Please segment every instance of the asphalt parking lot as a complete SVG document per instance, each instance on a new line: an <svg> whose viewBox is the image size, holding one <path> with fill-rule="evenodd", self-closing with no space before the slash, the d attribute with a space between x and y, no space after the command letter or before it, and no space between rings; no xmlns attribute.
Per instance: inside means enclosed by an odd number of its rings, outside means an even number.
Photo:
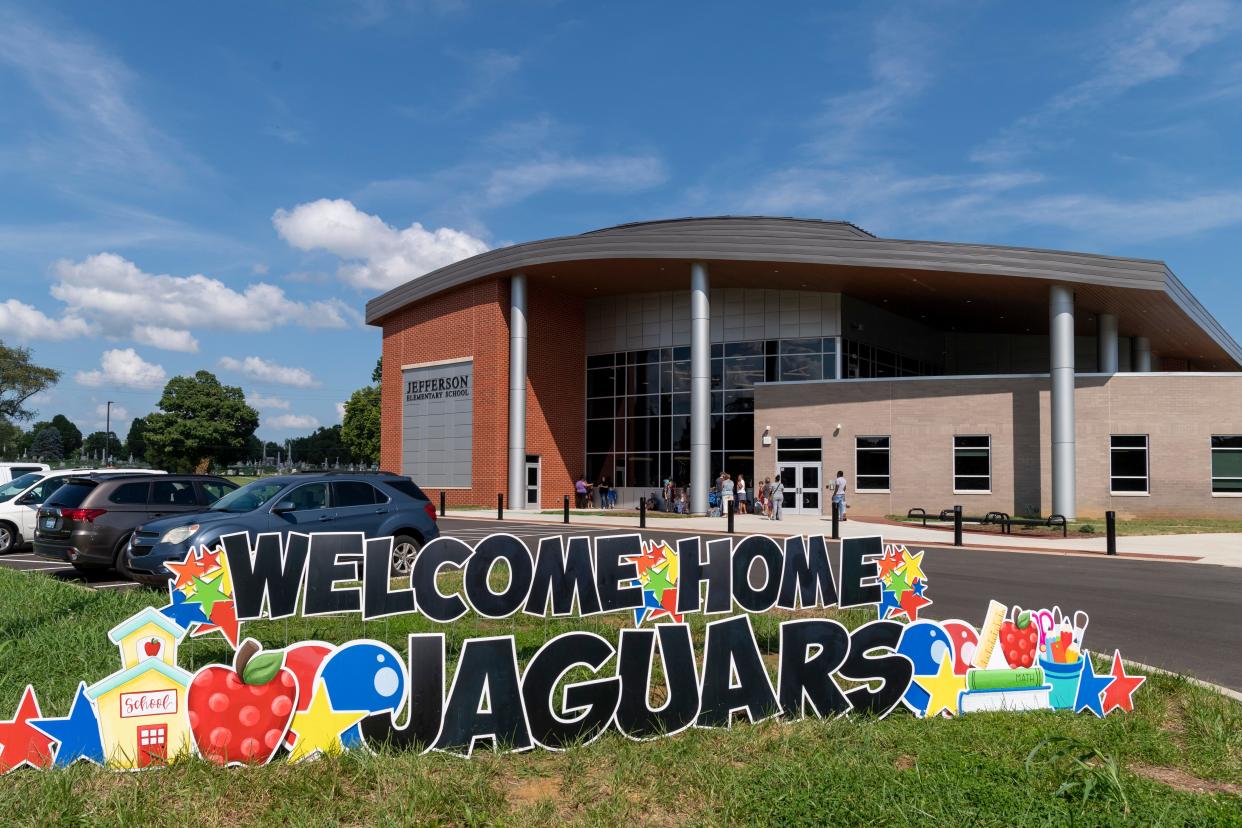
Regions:
<svg viewBox="0 0 1242 828"><path fill-rule="evenodd" d="M1242 594L1242 568L1079 555L1039 554L923 545L931 606L925 611L928 617L939 619L960 618L979 625L991 599L1028 608L1058 605L1065 611L1085 610L1090 618L1086 638L1087 648L1106 655L1119 647L1124 658L1242 691L1242 624L1237 623L1238 596ZM566 530L562 525L512 520L441 518L442 533L472 543L498 532L512 533L534 549L540 538ZM99 589L139 588L111 572L85 578L70 566L38 558L27 549L0 557L0 565L81 583ZM625 532L615 527L569 526L566 534L591 537ZM671 541L696 534L659 528L642 531L644 537Z"/></svg>

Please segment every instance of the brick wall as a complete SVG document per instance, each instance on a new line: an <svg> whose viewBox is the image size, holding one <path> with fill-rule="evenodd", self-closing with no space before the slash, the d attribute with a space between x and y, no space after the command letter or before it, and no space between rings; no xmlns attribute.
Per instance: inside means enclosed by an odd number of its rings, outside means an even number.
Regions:
<svg viewBox="0 0 1242 828"><path fill-rule="evenodd" d="M915 505L933 511L959 503L972 515L996 509L1020 515L1037 506L1046 515L1051 507L1049 391L1047 377L999 377L851 381L812 384L759 386L756 395L756 474L770 475L776 464L776 437L822 437L824 478L843 468L853 488L855 477L855 436L891 435L889 493L851 493L847 500L858 515L902 514ZM1075 400L1077 509L1080 516L1099 516L1111 508L1122 518L1140 516L1242 516L1242 498L1212 497L1210 479L1212 434L1242 434L1242 378L1236 375L1119 374L1077 377ZM1149 434L1149 496L1110 495L1110 436L1114 434ZM954 433L992 436L992 490L985 494L953 493L952 472ZM771 426L772 445L765 447L760 439L765 426Z"/></svg>
<svg viewBox="0 0 1242 828"><path fill-rule="evenodd" d="M448 491L448 503L452 505L494 505L496 493L506 491L507 469L507 409L509 280L494 277L467 285L406 307L383 320L383 370L381 404L381 469L401 473L402 366L465 357L473 357L474 404L472 489ZM439 490L427 489L428 495L438 502ZM410 470L417 483L417 470Z"/></svg>
<svg viewBox="0 0 1242 828"><path fill-rule="evenodd" d="M471 284L408 306L383 320L383 370L381 406L381 468L401 473L402 366L472 356L474 361L474 406L472 487L467 490L447 490L448 505L495 506L497 493L507 493L509 329L509 279L500 276ZM569 492L584 463L585 399L584 313L582 300L533 285L528 292L527 453L541 455L541 502L546 507L556 507ZM438 503L439 489L426 489L429 496ZM418 470L410 470L417 482Z"/></svg>

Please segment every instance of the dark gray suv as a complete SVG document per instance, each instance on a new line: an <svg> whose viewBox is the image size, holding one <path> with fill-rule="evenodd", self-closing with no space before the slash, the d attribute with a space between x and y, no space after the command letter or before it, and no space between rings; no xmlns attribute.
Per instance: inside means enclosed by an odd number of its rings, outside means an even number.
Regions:
<svg viewBox="0 0 1242 828"><path fill-rule="evenodd" d="M155 586L165 586L172 573L163 566L169 560L181 561L192 547L214 545L225 535L246 531L253 538L265 533L362 532L366 538L394 537L392 567L393 575L408 575L421 546L439 536L435 508L411 478L385 473L306 473L267 477L248 483L215 502L208 510L189 515L157 520L140 527L123 553L120 571L138 582Z"/></svg>
<svg viewBox="0 0 1242 828"><path fill-rule="evenodd" d="M81 571L100 570L115 566L123 574L127 574L119 555L138 526L160 517L200 511L238 487L221 477L202 475L167 475L97 474L70 478L38 508L33 544L34 553L41 557L68 562Z"/></svg>

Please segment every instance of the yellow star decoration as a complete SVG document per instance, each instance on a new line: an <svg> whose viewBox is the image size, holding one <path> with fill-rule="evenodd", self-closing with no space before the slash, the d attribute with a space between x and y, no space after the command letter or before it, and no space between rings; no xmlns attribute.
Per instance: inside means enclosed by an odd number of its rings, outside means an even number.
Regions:
<svg viewBox="0 0 1242 828"><path fill-rule="evenodd" d="M336 711L331 706L322 678L316 684L311 703L307 710L295 714L289 728L298 736L289 756L289 762L299 762L320 753L340 753L344 748L339 735L366 717L366 711Z"/></svg>
<svg viewBox="0 0 1242 828"><path fill-rule="evenodd" d="M954 659L947 655L942 661L935 676L915 676L914 681L930 695L925 717L938 716L943 710L955 716L959 713L959 692L966 690L966 676L954 674Z"/></svg>
<svg viewBox="0 0 1242 828"><path fill-rule="evenodd" d="M917 578L926 583L927 579L921 568L922 559L924 555L924 551L919 552L912 557L908 550L904 549L902 554L905 567L904 571L907 577L907 581L910 582Z"/></svg>

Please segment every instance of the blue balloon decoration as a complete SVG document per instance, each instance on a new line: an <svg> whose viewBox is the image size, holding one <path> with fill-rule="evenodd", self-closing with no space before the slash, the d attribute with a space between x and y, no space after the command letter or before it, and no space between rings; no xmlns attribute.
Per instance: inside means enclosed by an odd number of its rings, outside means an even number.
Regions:
<svg viewBox="0 0 1242 828"><path fill-rule="evenodd" d="M406 669L402 660L392 648L381 642L351 642L333 652L323 665L321 675L331 704L334 710L366 711L372 714L397 711L404 700L406 691ZM355 725L341 735L344 747L349 748L362 743L360 725Z"/></svg>
<svg viewBox="0 0 1242 828"><path fill-rule="evenodd" d="M896 652L908 657L913 663L915 676L936 676L943 659L953 657L952 640L947 631L938 623L928 620L918 620L907 625L903 631ZM929 693L912 681L902 699L903 703L917 716L924 717L930 698Z"/></svg>

